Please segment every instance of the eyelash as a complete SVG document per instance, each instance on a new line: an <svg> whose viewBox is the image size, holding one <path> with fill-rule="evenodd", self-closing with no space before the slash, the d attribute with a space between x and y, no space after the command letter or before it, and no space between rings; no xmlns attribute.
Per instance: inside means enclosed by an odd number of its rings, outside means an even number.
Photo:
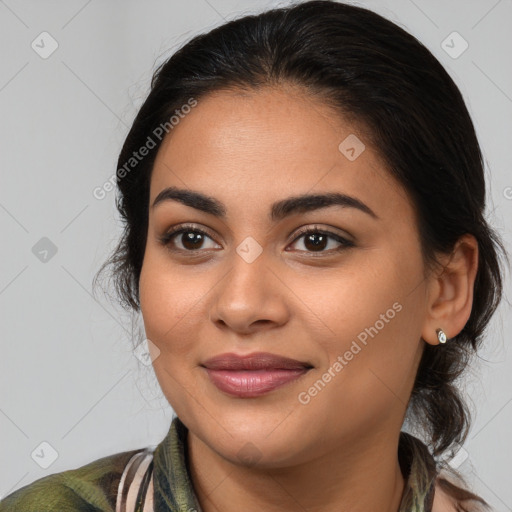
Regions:
<svg viewBox="0 0 512 512"><path fill-rule="evenodd" d="M319 234L327 236L334 239L342 245L336 249L317 251L298 251L313 254L326 254L331 255L334 253L340 252L348 248L355 247L354 243L334 233L320 229L316 226L299 230L297 235L291 243L293 244L299 239L310 234ZM185 252L191 254L201 252L201 249L193 250L176 249L171 247L170 241L177 235L190 232L201 234L213 240L213 239L207 232L192 225L181 225L159 237L160 243L173 252Z"/></svg>

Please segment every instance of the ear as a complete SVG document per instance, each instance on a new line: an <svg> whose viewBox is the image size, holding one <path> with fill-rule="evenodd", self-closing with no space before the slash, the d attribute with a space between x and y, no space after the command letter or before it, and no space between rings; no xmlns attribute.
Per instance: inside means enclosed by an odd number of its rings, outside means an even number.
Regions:
<svg viewBox="0 0 512 512"><path fill-rule="evenodd" d="M429 279L427 307L422 337L427 343L434 345L439 344L436 329L440 328L445 332L447 339L452 338L459 334L469 319L472 309L474 285L478 267L478 243L473 235L465 234L457 242L452 252L444 257L440 258L441 267L439 271L434 271Z"/></svg>

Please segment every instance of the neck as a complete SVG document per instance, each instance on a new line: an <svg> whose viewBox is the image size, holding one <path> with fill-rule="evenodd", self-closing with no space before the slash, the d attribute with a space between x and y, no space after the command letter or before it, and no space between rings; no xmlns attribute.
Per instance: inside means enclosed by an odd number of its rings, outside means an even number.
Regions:
<svg viewBox="0 0 512 512"><path fill-rule="evenodd" d="M398 460L398 440L379 436L371 442L350 443L350 448L344 447L326 452L301 464L277 468L248 467L234 463L220 456L189 431L187 441L188 456L191 477L195 492L204 512L234 512L238 510L280 512L303 510L311 512L366 512L371 509L383 512L398 512L404 488L404 480Z"/></svg>

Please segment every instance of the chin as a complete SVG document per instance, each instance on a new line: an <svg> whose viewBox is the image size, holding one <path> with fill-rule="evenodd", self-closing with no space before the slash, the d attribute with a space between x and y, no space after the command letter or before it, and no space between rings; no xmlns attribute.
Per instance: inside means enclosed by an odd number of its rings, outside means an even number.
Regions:
<svg viewBox="0 0 512 512"><path fill-rule="evenodd" d="M261 423L247 419L237 425L232 422L222 423L230 426L229 431L212 419L207 425L201 425L196 435L211 449L230 462L237 465L248 467L255 467L263 469L282 467L299 463L304 455L305 440L300 438L297 433L281 430L282 424L276 428L279 422L272 421L266 422L269 424L268 428L262 428Z"/></svg>

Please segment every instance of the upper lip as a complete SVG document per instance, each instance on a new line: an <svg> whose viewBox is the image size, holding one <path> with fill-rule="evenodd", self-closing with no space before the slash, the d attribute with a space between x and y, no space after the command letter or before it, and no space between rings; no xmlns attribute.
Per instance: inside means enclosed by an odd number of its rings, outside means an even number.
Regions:
<svg viewBox="0 0 512 512"><path fill-rule="evenodd" d="M201 366L214 370L246 370L277 369L286 369L290 370L295 369L313 368L310 363L300 361L266 352L258 352L242 356L234 353L224 353L204 361Z"/></svg>

